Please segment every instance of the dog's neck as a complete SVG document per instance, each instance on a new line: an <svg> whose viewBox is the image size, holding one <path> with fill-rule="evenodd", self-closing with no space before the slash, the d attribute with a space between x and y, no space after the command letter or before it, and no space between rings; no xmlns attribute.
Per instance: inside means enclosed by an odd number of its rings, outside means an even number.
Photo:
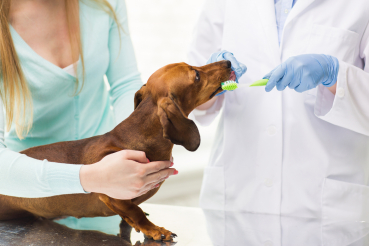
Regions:
<svg viewBox="0 0 369 246"><path fill-rule="evenodd" d="M114 138L114 145L120 149L131 149L144 151L147 157L150 161L169 160L172 151L173 145L170 140L164 138L162 126L157 115L157 105L155 105L151 97L148 97L144 99L130 116L111 131L110 133Z"/></svg>

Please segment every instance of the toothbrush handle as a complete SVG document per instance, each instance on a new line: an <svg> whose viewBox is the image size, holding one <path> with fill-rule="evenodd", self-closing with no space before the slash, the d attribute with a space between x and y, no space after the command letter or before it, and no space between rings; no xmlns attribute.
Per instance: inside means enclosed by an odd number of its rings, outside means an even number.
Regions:
<svg viewBox="0 0 369 246"><path fill-rule="evenodd" d="M266 86L269 80L267 79L262 79L257 81L256 81L250 85L249 85L250 87L257 86Z"/></svg>

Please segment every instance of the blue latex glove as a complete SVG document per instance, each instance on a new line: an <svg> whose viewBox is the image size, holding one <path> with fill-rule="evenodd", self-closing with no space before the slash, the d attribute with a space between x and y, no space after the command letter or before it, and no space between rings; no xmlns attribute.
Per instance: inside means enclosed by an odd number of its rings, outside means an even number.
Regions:
<svg viewBox="0 0 369 246"><path fill-rule="evenodd" d="M247 71L247 67L243 64L237 61L233 54L225 50L223 50L212 54L210 58L207 62L206 64L208 64L216 62L223 60L228 60L232 63L231 68L235 73L236 77L236 81L238 84L238 79ZM219 93L215 96L218 96L226 92L227 91L224 91Z"/></svg>
<svg viewBox="0 0 369 246"><path fill-rule="evenodd" d="M287 86L291 89L293 89L298 92L303 92L314 88L321 84L327 87L333 86L337 82L337 78L339 67L339 63L337 58L328 55L316 54L306 54L292 57L287 60L263 77L269 80L265 88L268 93L275 87L280 91L284 90Z"/></svg>

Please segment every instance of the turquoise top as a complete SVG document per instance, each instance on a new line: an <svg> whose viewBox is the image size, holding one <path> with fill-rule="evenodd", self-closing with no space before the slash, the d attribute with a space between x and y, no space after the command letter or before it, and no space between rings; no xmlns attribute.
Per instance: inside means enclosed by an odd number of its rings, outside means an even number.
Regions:
<svg viewBox="0 0 369 246"><path fill-rule="evenodd" d="M22 141L17 138L13 125L9 133L5 133L5 145L3 141L3 114L0 109L0 194L24 197L41 197L84 192L80 184L79 177L80 165L70 165L51 163L32 159L15 152L36 146L62 141L76 140L106 133L128 116L133 110L134 93L142 86L128 29L125 1L119 0L108 0L115 10L124 29L119 37L117 25L109 15L97 7L80 2L80 13L81 33L85 66L84 86L78 95L73 95L75 90L75 78L61 68L44 59L31 49L11 26L11 32L17 53L20 59L22 67L32 94L34 123L30 133ZM81 74L81 64L78 63L80 86L83 78ZM111 88L108 92L108 87L104 82L105 74Z"/></svg>

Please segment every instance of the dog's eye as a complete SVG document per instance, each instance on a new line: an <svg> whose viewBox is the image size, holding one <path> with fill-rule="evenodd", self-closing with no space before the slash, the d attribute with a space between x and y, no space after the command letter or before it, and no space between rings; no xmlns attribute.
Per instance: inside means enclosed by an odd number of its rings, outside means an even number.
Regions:
<svg viewBox="0 0 369 246"><path fill-rule="evenodd" d="M196 70L195 69L196 74L195 81L199 81L200 79L200 75L198 71Z"/></svg>

